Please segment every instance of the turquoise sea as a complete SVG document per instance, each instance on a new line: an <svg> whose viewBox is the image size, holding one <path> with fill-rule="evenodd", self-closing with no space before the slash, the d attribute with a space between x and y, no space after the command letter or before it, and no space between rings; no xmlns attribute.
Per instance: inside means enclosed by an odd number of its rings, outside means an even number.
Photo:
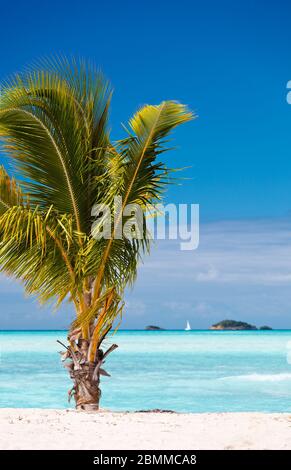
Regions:
<svg viewBox="0 0 291 470"><path fill-rule="evenodd" d="M108 347L114 340L120 347L108 357L105 368L111 374L110 378L102 376L102 407L114 410L135 410L159 408L191 412L252 411L275 412L291 411L291 330L236 332L223 332L195 330L190 332L178 331L151 332L147 331L120 331L107 341ZM1 331L0 336L0 407L21 407L64 408L68 407L67 392L72 385L56 351L62 350L55 340L66 341L66 331Z"/></svg>

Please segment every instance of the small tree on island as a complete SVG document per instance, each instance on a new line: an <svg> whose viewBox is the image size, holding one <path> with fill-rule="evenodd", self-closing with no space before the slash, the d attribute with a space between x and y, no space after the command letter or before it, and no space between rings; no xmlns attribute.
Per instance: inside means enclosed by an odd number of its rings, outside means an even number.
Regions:
<svg viewBox="0 0 291 470"><path fill-rule="evenodd" d="M144 215L144 231L141 239L134 239L123 234L121 238L97 239L92 236L92 207L97 204L107 204L113 211L114 197L122 197L119 222L123 223L123 210L127 204L137 204L142 208L159 200L169 180L169 168L158 158L165 149L165 138L173 128L192 119L193 115L184 105L168 100L156 106L145 105L130 119L125 138L111 143L108 127L108 115L111 97L111 87L102 75L84 63L54 60L45 62L36 68L15 76L1 87L0 108L0 137L4 151L12 163L10 174L1 166L0 174L0 270L8 275L21 280L28 294L37 295L41 303L56 301L58 307L66 298L75 306L76 317L70 328L63 356L74 384L68 395L74 396L77 409L92 410L99 408L100 390L100 375L108 374L102 367L106 356L118 346L114 345L104 352L102 344L122 310L125 285L134 281L140 256L149 250L149 241L146 236L146 219Z"/></svg>

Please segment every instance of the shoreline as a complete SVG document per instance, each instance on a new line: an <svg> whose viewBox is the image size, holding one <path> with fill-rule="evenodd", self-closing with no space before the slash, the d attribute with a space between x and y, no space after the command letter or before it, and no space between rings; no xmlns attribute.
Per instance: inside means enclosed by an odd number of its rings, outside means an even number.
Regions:
<svg viewBox="0 0 291 470"><path fill-rule="evenodd" d="M267 450L284 449L291 449L291 413L236 412L232 413L197 413L159 412L114 412L103 410L96 413L81 412L69 409L64 410L32 408L0 408L0 427L1 431L0 450L40 449L42 450L65 449L108 450L156 450L204 450L217 449L232 450L263 449Z"/></svg>

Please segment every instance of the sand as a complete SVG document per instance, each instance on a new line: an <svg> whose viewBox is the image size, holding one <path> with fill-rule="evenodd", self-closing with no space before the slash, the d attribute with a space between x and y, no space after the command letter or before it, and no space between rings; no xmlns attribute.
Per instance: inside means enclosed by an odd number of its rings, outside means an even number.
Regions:
<svg viewBox="0 0 291 470"><path fill-rule="evenodd" d="M105 411L97 413L87 413L70 410L22 409L0 409L0 449L92 449L97 450L120 449L140 449L144 450L157 449L187 450L218 449L291 449L291 415L283 413L270 414L258 413L205 413L201 414L159 413L116 413Z"/></svg>

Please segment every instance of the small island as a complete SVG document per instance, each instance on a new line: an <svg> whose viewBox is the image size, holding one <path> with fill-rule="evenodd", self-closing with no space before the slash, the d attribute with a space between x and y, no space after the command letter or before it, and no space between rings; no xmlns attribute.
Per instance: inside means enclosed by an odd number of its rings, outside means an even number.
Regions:
<svg viewBox="0 0 291 470"><path fill-rule="evenodd" d="M230 320L224 320L215 324L210 327L211 330L257 330L257 327L248 323L240 321Z"/></svg>
<svg viewBox="0 0 291 470"><path fill-rule="evenodd" d="M164 329L158 326L152 325L150 325L146 327L145 330L150 331L163 331Z"/></svg>
<svg viewBox="0 0 291 470"><path fill-rule="evenodd" d="M274 330L272 328L266 325L262 326L258 329L261 330Z"/></svg>

